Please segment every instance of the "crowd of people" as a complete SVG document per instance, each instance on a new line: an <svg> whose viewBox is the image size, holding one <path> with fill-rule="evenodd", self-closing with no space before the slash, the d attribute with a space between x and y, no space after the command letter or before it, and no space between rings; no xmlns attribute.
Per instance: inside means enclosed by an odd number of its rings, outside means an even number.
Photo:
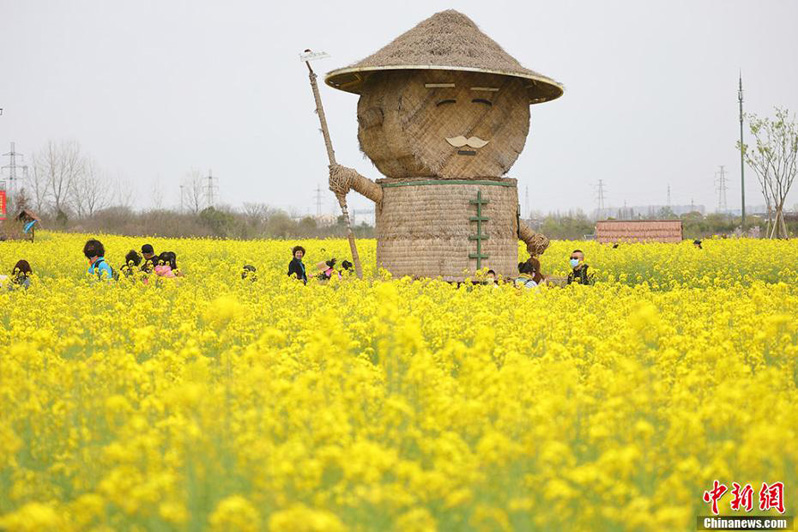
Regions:
<svg viewBox="0 0 798 532"><path fill-rule="evenodd" d="M532 288L546 284L557 284L554 279L542 274L539 260L533 256L526 261L518 264L519 275L512 281L517 287ZM572 252L569 261L571 270L564 284L574 284L593 285L594 277L589 271L583 251L577 249ZM319 271L317 278L321 281L326 281L335 275L339 278L353 273L351 262L344 260L341 264L341 269L336 271L335 267L337 262L336 257L329 260L320 262L316 266ZM301 281L306 285L308 281L308 275L303 259L306 252L302 246L295 246L292 250L292 258L289 263L287 275ZM498 285L498 279L495 270L487 270L484 284ZM241 277L246 279L247 273L243 272Z"/></svg>
<svg viewBox="0 0 798 532"><path fill-rule="evenodd" d="M114 281L123 278L140 278L146 284L151 276L174 279L184 275L177 266L177 257L174 252L166 251L156 254L152 244L143 244L140 251L130 250L125 257L125 263L116 270L106 261L104 245L98 240L90 239L84 244L83 253L88 262L87 274L101 280ZM518 264L518 276L512 280L513 284L521 288L532 288L548 284L559 284L555 279L543 274L539 260L535 257L531 257L526 261ZM585 261L585 254L577 248L570 255L569 263L571 270L564 284L575 284L590 285L594 284L594 277ZM333 257L328 260L317 263L315 277L322 282L328 281L335 276L340 279L354 275L353 264L347 260L341 261L339 269L337 259ZM0 275L0 288L29 288L32 269L27 260L19 260L15 265L10 276ZM296 245L292 250L292 258L288 266L288 276L307 284L309 277L303 259L307 253L302 246ZM241 276L242 280L257 281L257 267L247 264L242 267ZM497 285L499 281L494 270L488 270L483 283Z"/></svg>

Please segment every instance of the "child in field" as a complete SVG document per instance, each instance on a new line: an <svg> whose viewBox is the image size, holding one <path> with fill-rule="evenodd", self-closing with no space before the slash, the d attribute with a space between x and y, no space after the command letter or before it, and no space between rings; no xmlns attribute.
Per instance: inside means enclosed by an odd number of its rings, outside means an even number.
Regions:
<svg viewBox="0 0 798 532"><path fill-rule="evenodd" d="M573 284L592 285L594 281L592 274L588 273L589 266L585 263L584 253L578 249L572 252L569 261L569 263L572 269L568 276L567 283L568 285Z"/></svg>
<svg viewBox="0 0 798 532"><path fill-rule="evenodd" d="M327 261L318 263L317 266L321 272L318 276L319 281L329 281L334 274L340 278L341 274L334 269L337 259L334 257Z"/></svg>
<svg viewBox="0 0 798 532"><path fill-rule="evenodd" d="M517 287L530 288L538 287L538 283L535 279L535 269L532 263L528 261L518 264L519 275L515 280L515 284Z"/></svg>
<svg viewBox="0 0 798 532"><path fill-rule="evenodd" d="M30 285L30 275L32 274L32 270L27 260L19 260L12 269L11 276L0 275L0 288L6 288L9 290L13 290L16 288L28 289Z"/></svg>
<svg viewBox="0 0 798 532"><path fill-rule="evenodd" d="M176 262L176 254L173 252L165 251L158 256L157 263L158 263L154 268L155 273L158 277L169 278L173 278L182 276L182 274L178 268Z"/></svg>
<svg viewBox="0 0 798 532"><path fill-rule="evenodd" d="M303 281L304 284L307 284L307 276L305 266L302 261L305 254L305 249L301 246L295 246L292 250L292 259L289 264L288 273L288 277L293 276L297 279Z"/></svg>
<svg viewBox="0 0 798 532"><path fill-rule="evenodd" d="M352 262L347 260L343 260L341 264L342 269L340 271L338 275L348 277L354 275L355 273Z"/></svg>
<svg viewBox="0 0 798 532"><path fill-rule="evenodd" d="M119 269L126 278L130 278L134 277L135 270L140 264L142 260L142 256L134 250L130 250L127 254L125 258L125 264Z"/></svg>
<svg viewBox="0 0 798 532"><path fill-rule="evenodd" d="M83 250L84 255L89 262L89 266L87 272L101 280L114 280L113 268L106 262L104 256L105 252L103 244L99 240L91 239L85 243Z"/></svg>
<svg viewBox="0 0 798 532"><path fill-rule="evenodd" d="M253 266L248 264L243 266L242 270L241 275L242 280L248 280L254 283L257 279L257 269Z"/></svg>

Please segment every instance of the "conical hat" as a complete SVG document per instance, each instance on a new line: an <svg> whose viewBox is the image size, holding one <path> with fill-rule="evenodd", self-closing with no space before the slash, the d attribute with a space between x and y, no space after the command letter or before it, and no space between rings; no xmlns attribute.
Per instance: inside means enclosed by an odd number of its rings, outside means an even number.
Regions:
<svg viewBox="0 0 798 532"><path fill-rule="evenodd" d="M329 86L358 95L366 78L376 72L391 70L448 70L481 72L516 77L526 81L530 104L543 102L559 98L563 93L563 87L554 80L521 66L519 62L507 53L493 40L482 32L470 18L454 10L448 10L436 14L420 23L374 54L351 66L329 72L324 80Z"/></svg>

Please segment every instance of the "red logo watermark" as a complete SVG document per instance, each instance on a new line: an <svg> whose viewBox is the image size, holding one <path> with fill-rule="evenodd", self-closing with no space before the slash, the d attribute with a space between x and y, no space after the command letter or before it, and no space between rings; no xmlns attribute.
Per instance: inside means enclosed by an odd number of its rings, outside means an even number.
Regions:
<svg viewBox="0 0 798 532"><path fill-rule="evenodd" d="M784 501L784 485L781 481L770 484L763 482L758 493L758 510L767 511L773 509L783 514L785 510ZM740 511L751 512L754 508L754 490L750 484L741 485L733 481L730 493L730 507L732 511ZM729 490L727 486L715 480L711 489L703 492L703 501L711 506L713 515L719 515L718 504Z"/></svg>

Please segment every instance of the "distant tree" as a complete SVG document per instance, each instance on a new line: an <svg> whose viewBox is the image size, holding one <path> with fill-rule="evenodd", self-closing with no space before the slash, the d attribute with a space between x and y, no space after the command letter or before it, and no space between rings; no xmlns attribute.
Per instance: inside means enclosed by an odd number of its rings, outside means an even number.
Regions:
<svg viewBox="0 0 798 532"><path fill-rule="evenodd" d="M51 140L39 151L33 154L33 163L34 185L43 186L42 195L40 207L48 200L55 213L64 213L72 195L72 188L85 170L85 160L79 143L75 141L64 141L56 142Z"/></svg>
<svg viewBox="0 0 798 532"><path fill-rule="evenodd" d="M235 222L235 217L230 213L218 210L211 206L204 209L199 213L199 217L202 223L212 231L215 236L219 236L221 237L228 236Z"/></svg>
<svg viewBox="0 0 798 532"><path fill-rule="evenodd" d="M87 158L85 161L83 171L75 177L70 189L71 203L78 218L92 217L95 212L108 206L112 196L112 191L109 187L108 180L95 161Z"/></svg>
<svg viewBox="0 0 798 532"><path fill-rule="evenodd" d="M114 187L112 202L116 205L124 208L128 210L132 209L135 202L135 192L132 183L121 175L117 177Z"/></svg>
<svg viewBox="0 0 798 532"><path fill-rule="evenodd" d="M242 211L247 221L251 225L260 225L265 223L268 218L270 211L269 206L264 203L256 203L244 202Z"/></svg>
<svg viewBox="0 0 798 532"><path fill-rule="evenodd" d="M774 118L760 118L754 114L747 114L751 133L755 140L755 146L737 143L738 149L742 149L746 162L757 175L768 210L768 238L789 238L784 216L784 203L798 172L798 123L796 123L795 114L791 115L787 109L776 108Z"/></svg>
<svg viewBox="0 0 798 532"><path fill-rule="evenodd" d="M181 204L183 208L194 214L198 214L203 208L205 203L204 184L203 178L201 174L198 170L192 169L184 177L181 188Z"/></svg>

